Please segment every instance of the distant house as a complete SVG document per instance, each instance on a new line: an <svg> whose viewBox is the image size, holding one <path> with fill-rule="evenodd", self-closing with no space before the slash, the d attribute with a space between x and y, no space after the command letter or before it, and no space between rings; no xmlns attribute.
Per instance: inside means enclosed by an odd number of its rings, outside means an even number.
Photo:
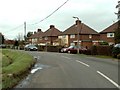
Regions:
<svg viewBox="0 0 120 90"><path fill-rule="evenodd" d="M29 43L39 45L42 43L40 42L42 39L44 32L41 31L41 29L38 29L36 33L35 31L34 34L29 37Z"/></svg>
<svg viewBox="0 0 120 90"><path fill-rule="evenodd" d="M106 42L110 45L115 44L114 36L115 30L116 30L118 26L118 22L117 22L113 24L108 27L107 28L100 32L100 41L102 42Z"/></svg>
<svg viewBox="0 0 120 90"><path fill-rule="evenodd" d="M45 44L50 45L56 45L56 44L55 40L58 39L58 35L62 34L61 33L61 31L56 28L55 27L54 25L50 25L50 28L46 31L45 31L43 36L43 40L41 40L41 43L45 43L43 44L47 45Z"/></svg>
<svg viewBox="0 0 120 90"><path fill-rule="evenodd" d="M64 45L67 46L73 45L77 45L78 39L78 33L79 35L79 45L83 47L88 47L89 48L93 45L98 45L99 41L99 35L97 31L96 33L96 31L85 24L84 23L80 23L79 19L78 21L77 19L76 23L67 29L60 35L59 34L59 38L63 39L61 40L64 41ZM79 27L78 28L77 23L79 23Z"/></svg>

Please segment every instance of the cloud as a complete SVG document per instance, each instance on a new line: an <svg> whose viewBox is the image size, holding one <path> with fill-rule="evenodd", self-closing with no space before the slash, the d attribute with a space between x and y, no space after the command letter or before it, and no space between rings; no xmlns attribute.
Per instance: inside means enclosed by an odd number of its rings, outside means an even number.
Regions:
<svg viewBox="0 0 120 90"><path fill-rule="evenodd" d="M97 31L100 31L107 27L113 23L112 21L117 19L117 16L113 13L116 11L117 11L115 7L117 4L118 0L69 0L69 2L67 3L55 13L50 17L44 21L40 23L34 25L30 25L38 22L47 16L51 13L57 8L65 2L67 0L41 0L43 1L39 0L0 0L0 12L1 10L0 19L0 32L1 32L6 35L6 37L10 38L14 38L16 35L10 34L14 32L15 34L22 33L24 34L24 26L21 27L15 30L7 32L7 31L20 25L24 23L25 20L27 23L27 31L34 31L38 29L36 28L40 28L44 31L48 29L51 24L53 24L59 29L62 31L63 31L69 27L74 24L75 21L76 20L71 17L75 16L79 17L82 21L84 23L91 27Z"/></svg>

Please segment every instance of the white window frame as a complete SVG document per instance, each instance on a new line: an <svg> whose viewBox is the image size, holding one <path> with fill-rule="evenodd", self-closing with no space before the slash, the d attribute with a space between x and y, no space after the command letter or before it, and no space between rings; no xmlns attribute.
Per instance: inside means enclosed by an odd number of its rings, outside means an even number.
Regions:
<svg viewBox="0 0 120 90"><path fill-rule="evenodd" d="M114 33L107 33L107 37L110 38L114 37Z"/></svg>
<svg viewBox="0 0 120 90"><path fill-rule="evenodd" d="M90 40L92 37L92 35L89 35Z"/></svg>
<svg viewBox="0 0 120 90"><path fill-rule="evenodd" d="M47 35L44 39L47 40L48 40L48 39Z"/></svg>
<svg viewBox="0 0 120 90"><path fill-rule="evenodd" d="M76 35L72 34L71 33L70 38L75 38L75 36Z"/></svg>

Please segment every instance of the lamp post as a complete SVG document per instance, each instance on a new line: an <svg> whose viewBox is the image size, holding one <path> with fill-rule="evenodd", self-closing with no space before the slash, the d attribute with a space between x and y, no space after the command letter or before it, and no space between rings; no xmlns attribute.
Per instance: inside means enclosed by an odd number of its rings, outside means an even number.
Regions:
<svg viewBox="0 0 120 90"><path fill-rule="evenodd" d="M77 19L76 25L77 23L77 32L78 30L77 35L77 52L79 55L79 46L80 34L80 26L81 22L78 17L73 17L73 18Z"/></svg>

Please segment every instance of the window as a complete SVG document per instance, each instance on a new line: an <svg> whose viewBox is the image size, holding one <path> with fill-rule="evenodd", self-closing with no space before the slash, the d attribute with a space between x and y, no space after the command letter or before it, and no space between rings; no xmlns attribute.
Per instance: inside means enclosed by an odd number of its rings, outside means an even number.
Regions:
<svg viewBox="0 0 120 90"><path fill-rule="evenodd" d="M40 37L39 40L42 40L42 37Z"/></svg>
<svg viewBox="0 0 120 90"><path fill-rule="evenodd" d="M75 38L75 35L70 35L70 38Z"/></svg>
<svg viewBox="0 0 120 90"><path fill-rule="evenodd" d="M75 46L75 43L70 43L70 46Z"/></svg>
<svg viewBox="0 0 120 90"><path fill-rule="evenodd" d="M64 38L66 38L66 35L61 36Z"/></svg>
<svg viewBox="0 0 120 90"><path fill-rule="evenodd" d="M107 37L114 37L114 33L107 33Z"/></svg>
<svg viewBox="0 0 120 90"><path fill-rule="evenodd" d="M89 35L90 40L92 37L92 35Z"/></svg>
<svg viewBox="0 0 120 90"><path fill-rule="evenodd" d="M48 37L43 38L46 40L48 40Z"/></svg>

